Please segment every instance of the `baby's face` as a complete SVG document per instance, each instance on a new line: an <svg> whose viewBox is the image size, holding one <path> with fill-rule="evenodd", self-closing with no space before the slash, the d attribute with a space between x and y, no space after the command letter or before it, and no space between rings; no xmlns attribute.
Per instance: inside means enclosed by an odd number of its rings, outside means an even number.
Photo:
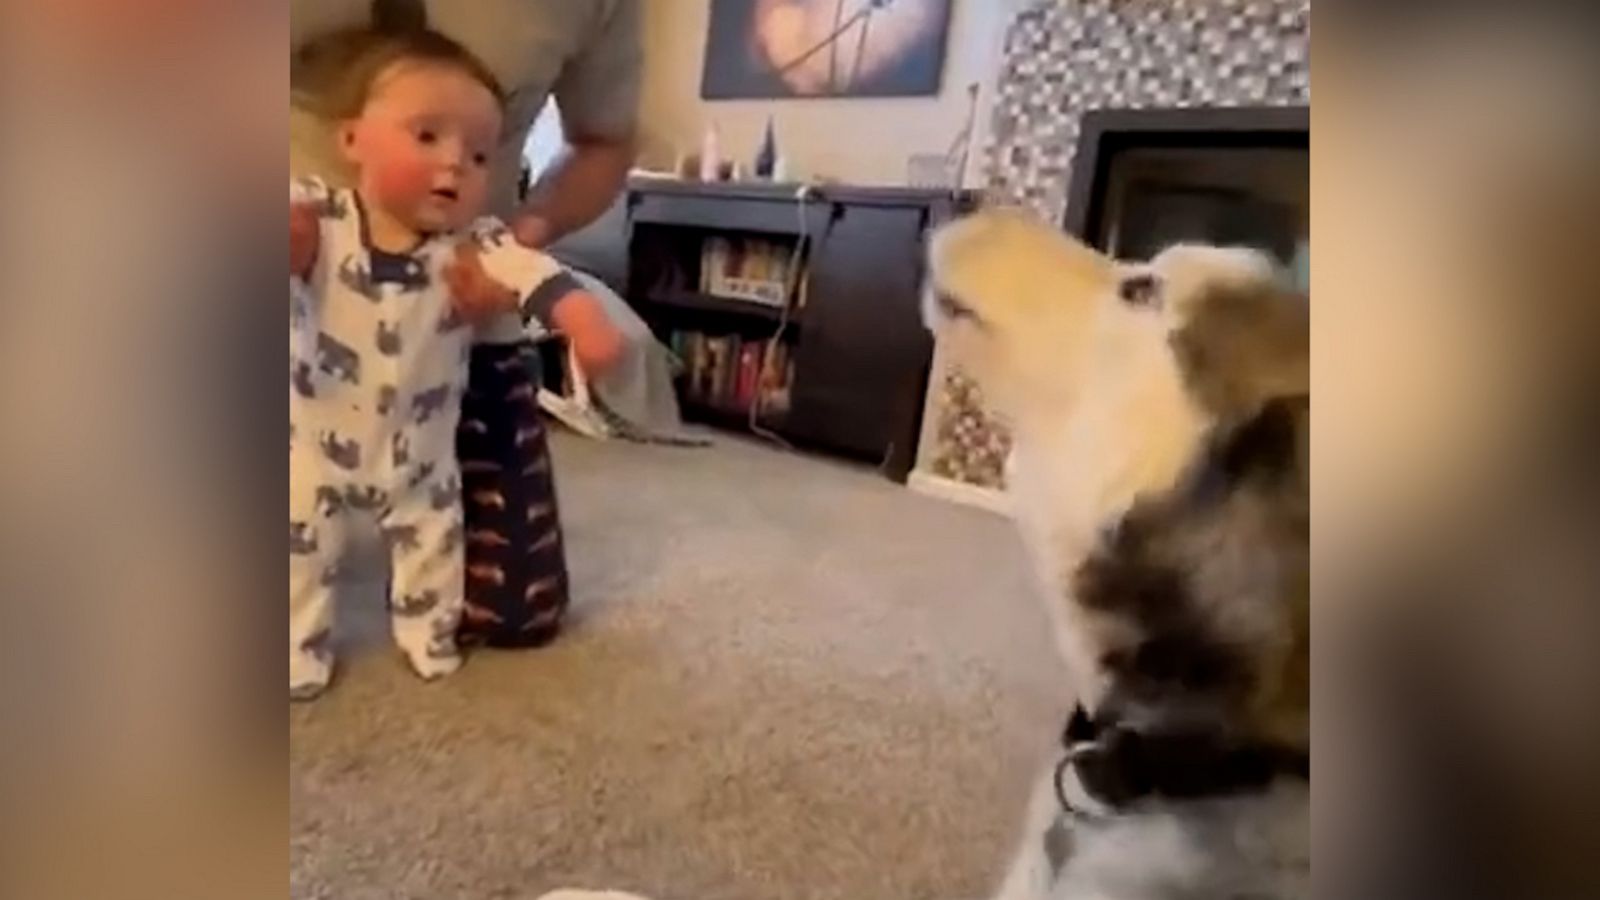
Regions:
<svg viewBox="0 0 1600 900"><path fill-rule="evenodd" d="M492 93L472 77L449 66L423 63L399 63L380 76L361 115L345 125L342 134L343 151L358 171L358 182L363 199L421 234L450 230L469 224L485 207L490 162L502 125L502 114Z"/></svg>

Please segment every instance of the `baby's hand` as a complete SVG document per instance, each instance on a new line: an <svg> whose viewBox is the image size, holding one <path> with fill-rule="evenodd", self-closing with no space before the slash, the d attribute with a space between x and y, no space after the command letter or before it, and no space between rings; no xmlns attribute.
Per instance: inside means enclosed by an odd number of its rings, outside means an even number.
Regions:
<svg viewBox="0 0 1600 900"><path fill-rule="evenodd" d="M574 291L567 294L554 305L551 312L552 321L558 331L566 336L579 367L587 376L596 377L606 372L621 358L625 349L625 339L605 311L603 303L594 295L586 291Z"/></svg>
<svg viewBox="0 0 1600 900"><path fill-rule="evenodd" d="M289 241L291 274L301 278L307 278L316 262L320 240L320 230L317 211L313 204L291 203L289 210Z"/></svg>
<svg viewBox="0 0 1600 900"><path fill-rule="evenodd" d="M456 313L469 323L479 323L500 315L515 312L519 306L516 292L493 279L482 266L477 243L466 239L456 247L454 259L444 267L443 274L451 292L452 303Z"/></svg>

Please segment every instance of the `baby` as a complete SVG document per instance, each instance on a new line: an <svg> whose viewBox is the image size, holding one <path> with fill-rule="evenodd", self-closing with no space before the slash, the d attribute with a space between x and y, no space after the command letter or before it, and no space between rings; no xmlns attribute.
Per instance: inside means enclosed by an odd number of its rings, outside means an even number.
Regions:
<svg viewBox="0 0 1600 900"><path fill-rule="evenodd" d="M338 122L338 145L353 169L355 189L337 189L315 179L291 180L290 449L290 699L310 699L325 689L333 673L329 637L338 564L356 527L375 524L391 555L390 603L393 637L417 675L429 680L452 673L461 663L455 637L463 606L465 579L460 475L454 451L474 321L510 311L565 332L580 365L600 365L615 352L613 331L597 318L601 306L550 258L518 244L501 222L479 216L487 201L489 156L500 140L504 98L492 74L454 42L433 32L364 37L348 60L352 90L328 111Z"/></svg>

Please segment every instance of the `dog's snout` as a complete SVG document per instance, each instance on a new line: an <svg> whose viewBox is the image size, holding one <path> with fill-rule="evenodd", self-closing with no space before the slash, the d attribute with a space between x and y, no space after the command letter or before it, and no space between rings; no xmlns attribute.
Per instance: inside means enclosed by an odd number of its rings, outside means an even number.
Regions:
<svg viewBox="0 0 1600 900"><path fill-rule="evenodd" d="M1159 298L1159 283L1156 277L1150 274L1140 274L1124 278L1119 285L1118 291L1120 299L1127 304L1135 306L1155 306Z"/></svg>

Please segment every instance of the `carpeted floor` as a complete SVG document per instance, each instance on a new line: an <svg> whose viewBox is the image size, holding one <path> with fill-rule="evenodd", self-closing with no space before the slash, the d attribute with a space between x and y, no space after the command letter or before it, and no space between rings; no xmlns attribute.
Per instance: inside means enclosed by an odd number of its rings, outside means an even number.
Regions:
<svg viewBox="0 0 1600 900"><path fill-rule="evenodd" d="M917 496L869 472L726 439L710 450L643 447L558 437L555 450L577 596L569 631L549 649L519 653L478 653L458 675L429 686L412 679L388 645L375 583L341 597L346 658L332 691L314 704L291 707L290 894L297 898L531 898L557 886L626 888L666 900L967 900L987 894L1005 866L1030 780L1050 749L1063 708L1060 674L1012 527L999 517Z"/></svg>

